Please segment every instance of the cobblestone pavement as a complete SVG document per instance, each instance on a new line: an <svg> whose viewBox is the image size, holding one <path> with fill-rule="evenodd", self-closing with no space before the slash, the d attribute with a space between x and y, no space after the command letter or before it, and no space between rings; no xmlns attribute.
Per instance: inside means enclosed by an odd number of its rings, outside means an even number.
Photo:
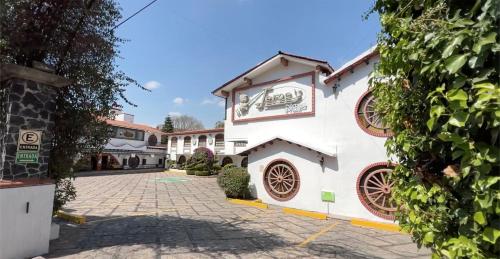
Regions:
<svg viewBox="0 0 500 259"><path fill-rule="evenodd" d="M62 223L60 238L51 242L48 258L312 258L316 257L345 258L429 258L429 250L418 250L407 235L355 227L344 221L333 219L323 221L285 214L277 207L261 209L228 203L216 183L216 178L187 176L177 172L156 172L148 173L78 177L75 182L79 197L65 207L67 211L75 214L86 215L88 223L81 225ZM304 245L299 245L313 235L316 239ZM322 235L314 235L325 229L329 230Z"/></svg>

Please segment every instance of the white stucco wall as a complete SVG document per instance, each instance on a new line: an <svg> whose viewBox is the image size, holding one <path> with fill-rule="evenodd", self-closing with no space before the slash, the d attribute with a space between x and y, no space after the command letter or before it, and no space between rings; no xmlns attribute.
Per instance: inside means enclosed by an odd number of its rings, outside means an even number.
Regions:
<svg viewBox="0 0 500 259"><path fill-rule="evenodd" d="M231 121L232 108L231 98L228 99L227 119L225 123L226 151L234 150L228 140L235 139L244 139L248 141L248 145L252 146L277 135L293 140L321 147L328 150L335 146L337 153L337 158L327 158L327 166L324 170L320 167L317 153L290 144L268 145L263 149L259 148L257 152L252 152L249 157L249 171L256 189L258 197L271 204L339 215L341 216L361 218L378 221L387 221L367 211L358 198L356 188L356 180L362 169L371 164L388 160L384 146L385 138L372 136L363 131L357 124L355 116L355 107L358 100L368 88L369 75L378 59L373 57L368 64L363 63L357 66L352 73L348 72L341 76L341 81L335 81L328 85L323 84L325 76L316 74L316 112L314 116L296 117L289 118L235 123ZM300 192L291 200L284 202L280 202L273 199L265 192L262 181L263 171L268 162L278 158L285 158L294 164L300 172L301 182ZM254 83L269 81L311 71L313 67L295 63L289 63L289 67L277 66L256 78L252 78ZM326 203L321 201L321 190L333 191L336 196L336 202L328 207ZM335 94L332 88L334 83L340 84Z"/></svg>
<svg viewBox="0 0 500 259"><path fill-rule="evenodd" d="M282 119L276 119L262 120L251 122L237 122L233 123L231 120L232 112L232 101L230 96L228 99L228 108L226 111L227 118L225 122L226 154L234 150L231 140L236 140L243 139L248 141L248 147L256 144L263 140L279 135L285 138L293 139L300 138L302 142L321 143L326 146L330 147L334 145L333 139L329 136L331 132L328 132L329 116L332 115L325 107L329 97L333 94L331 88L326 88L321 82L325 77L316 73L315 79L316 83L315 97L316 103L316 110L314 116L291 117ZM304 65L297 63L289 62L288 67L280 66L275 67L256 78L252 79L254 84L260 83L313 71L314 67Z"/></svg>
<svg viewBox="0 0 500 259"><path fill-rule="evenodd" d="M210 149L215 155L215 136L218 134L225 134L222 132L218 133L211 132L209 133L190 134L184 135L177 135L168 137L168 145L167 152L170 156L170 160L176 160L182 155L189 157L193 153L195 149L199 147L199 137L203 135L207 137L206 148ZM188 150L190 152L184 152L184 138L187 136L191 137L191 146ZM171 143L171 139L175 137L177 138L176 152L173 149Z"/></svg>
<svg viewBox="0 0 500 259"><path fill-rule="evenodd" d="M51 184L49 185L41 185L13 188L0 189L0 258L5 259L30 258L47 253L49 249L49 243L55 185ZM29 210L26 214L26 203L29 202Z"/></svg>

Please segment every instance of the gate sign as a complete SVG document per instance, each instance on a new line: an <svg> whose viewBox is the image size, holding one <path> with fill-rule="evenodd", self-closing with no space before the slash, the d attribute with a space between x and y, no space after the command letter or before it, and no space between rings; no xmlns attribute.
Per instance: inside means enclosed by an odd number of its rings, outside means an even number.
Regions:
<svg viewBox="0 0 500 259"><path fill-rule="evenodd" d="M41 138L42 132L33 130L20 130L17 149L16 158L16 163L38 163L38 160L41 142Z"/></svg>

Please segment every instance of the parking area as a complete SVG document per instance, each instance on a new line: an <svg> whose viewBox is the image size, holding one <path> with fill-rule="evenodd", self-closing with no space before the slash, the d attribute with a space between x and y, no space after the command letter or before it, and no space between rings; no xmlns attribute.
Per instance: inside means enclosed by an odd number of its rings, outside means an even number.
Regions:
<svg viewBox="0 0 500 259"><path fill-rule="evenodd" d="M304 258L322 257L343 258L430 258L430 251L423 249L419 251L408 235L356 227L352 226L349 222L335 219L319 220L285 214L277 207L261 209L228 203L213 177L196 177L177 172L148 172L146 173L120 174L79 177L75 180L78 198L66 206L66 212L87 216L87 223L80 225L64 222L61 226L60 238L51 242L48 258Z"/></svg>

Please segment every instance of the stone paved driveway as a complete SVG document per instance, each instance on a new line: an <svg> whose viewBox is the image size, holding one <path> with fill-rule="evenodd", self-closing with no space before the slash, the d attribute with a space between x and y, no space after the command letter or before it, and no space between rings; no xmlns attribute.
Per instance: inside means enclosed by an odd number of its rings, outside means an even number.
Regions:
<svg viewBox="0 0 500 259"><path fill-rule="evenodd" d="M60 238L51 242L48 258L305 258L322 257L345 258L429 258L429 252L425 250L418 250L407 235L354 227L349 222L333 219L323 221L283 214L277 206L266 210L228 203L216 184L216 178L186 176L182 173L168 172L145 173L80 177L75 180L79 198L67 205L67 212L86 215L88 221L85 225L62 224ZM301 245L308 238L313 241ZM323 235L316 234L325 231Z"/></svg>

